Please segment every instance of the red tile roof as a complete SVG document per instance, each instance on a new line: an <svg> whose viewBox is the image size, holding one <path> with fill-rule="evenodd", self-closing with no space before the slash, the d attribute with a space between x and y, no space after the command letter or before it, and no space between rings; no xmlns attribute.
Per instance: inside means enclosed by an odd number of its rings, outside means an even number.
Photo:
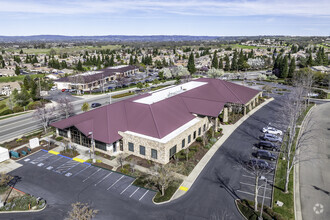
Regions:
<svg viewBox="0 0 330 220"><path fill-rule="evenodd" d="M229 102L232 103L245 104L260 92L259 91L232 83L216 79L210 79L202 78L195 81L207 82L207 84L201 86L163 100L149 105L135 102L134 100L151 95L145 94L128 99L109 105L56 122L50 125L60 129L63 129L74 126L87 136L90 131L93 131L94 139L100 141L107 143L112 143L122 138L117 131L130 131L160 139L164 137L173 131L195 118L194 114L217 117L222 110L225 104Z"/></svg>

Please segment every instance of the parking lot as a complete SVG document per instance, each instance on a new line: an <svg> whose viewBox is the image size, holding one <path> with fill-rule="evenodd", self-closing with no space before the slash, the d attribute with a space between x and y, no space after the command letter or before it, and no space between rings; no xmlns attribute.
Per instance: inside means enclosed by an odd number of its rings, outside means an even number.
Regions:
<svg viewBox="0 0 330 220"><path fill-rule="evenodd" d="M151 190L135 186L133 183L135 179L132 177L124 175L119 173L94 166L88 163L83 163L73 160L70 158L60 155L53 154L43 150L41 150L19 161L22 165L28 167L32 165L36 172L40 171L40 176L45 177L42 170L47 170L49 177L55 174L63 176L69 179L74 179L74 183L78 183L82 185L91 186L105 193L109 193L110 196L113 195L143 203L152 203L152 199L156 192ZM60 180L57 184L61 184Z"/></svg>

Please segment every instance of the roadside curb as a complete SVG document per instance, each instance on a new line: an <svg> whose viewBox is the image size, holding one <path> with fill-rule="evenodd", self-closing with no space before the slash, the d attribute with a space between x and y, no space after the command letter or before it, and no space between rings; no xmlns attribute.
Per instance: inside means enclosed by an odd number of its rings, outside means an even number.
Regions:
<svg viewBox="0 0 330 220"><path fill-rule="evenodd" d="M300 167L298 162L294 167L293 178L294 179L293 184L294 194L293 192L294 202L294 211L295 219L298 220L302 220L301 202L300 191ZM303 120L298 134L298 139L301 134L302 130L304 130L304 126L306 119L307 118L311 115L312 111L316 105L314 104L315 105L311 107L306 115ZM297 150L298 150L297 154L299 155L300 151L299 147Z"/></svg>
<svg viewBox="0 0 330 220"><path fill-rule="evenodd" d="M32 213L36 212L40 212L44 210L47 206L47 202L46 202L44 207L42 209L34 210L28 210L12 211L0 211L0 215L3 214L8 214L23 213L29 213L33 212Z"/></svg>
<svg viewBox="0 0 330 220"><path fill-rule="evenodd" d="M183 182L178 188L171 198L171 199L162 203L161 204L172 201L177 199L187 193L199 176L200 174L216 152L222 145L240 125L252 115L260 109L269 103L274 100L274 98L270 98L265 101L253 109L248 113L240 119L231 127L229 129L211 148L204 156L195 167L190 174ZM184 191L179 188L183 187L187 189L188 190ZM161 203L154 203L156 204L160 204ZM199 173L196 175L197 171ZM192 180L189 180L189 176L190 178Z"/></svg>

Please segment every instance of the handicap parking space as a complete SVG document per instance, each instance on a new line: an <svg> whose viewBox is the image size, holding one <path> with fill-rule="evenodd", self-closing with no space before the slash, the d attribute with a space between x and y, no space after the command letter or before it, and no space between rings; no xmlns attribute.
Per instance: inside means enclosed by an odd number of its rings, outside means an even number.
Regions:
<svg viewBox="0 0 330 220"><path fill-rule="evenodd" d="M38 167L45 169L53 173L67 177L68 179L73 178L82 184L90 185L90 187L94 187L104 193L115 194L123 197L127 199L132 199L144 203L151 203L155 193L154 191L143 188L133 185L134 178L114 171L108 170L92 165L88 163L83 163L73 160L70 158L60 155L49 153L45 151L38 151L24 159L22 163Z"/></svg>

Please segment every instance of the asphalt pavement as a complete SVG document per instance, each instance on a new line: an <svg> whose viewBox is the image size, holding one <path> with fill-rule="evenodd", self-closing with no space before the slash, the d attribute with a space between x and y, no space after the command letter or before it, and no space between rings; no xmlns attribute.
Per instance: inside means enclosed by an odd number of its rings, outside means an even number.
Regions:
<svg viewBox="0 0 330 220"><path fill-rule="evenodd" d="M299 174L300 196L302 216L304 220L314 219L315 220L322 220L329 219L330 213L330 172L328 168L330 167L330 103L327 103L314 107L309 118L307 119L307 123L305 128L306 132L305 136L303 136L304 144L300 152L302 158L307 161L299 163Z"/></svg>
<svg viewBox="0 0 330 220"><path fill-rule="evenodd" d="M278 98L271 102L259 110L244 122L236 129L215 154L203 170L192 186L185 195L169 203L161 205L155 205L149 202L142 203L135 200L127 198L117 194L108 193L106 189L101 187L95 186L100 177L88 185L84 183L78 178L65 177L65 173L61 174L56 173L30 163L15 170L10 174L20 177L21 181L16 184L17 188L33 195L40 196L46 199L49 205L45 210L39 213L2 215L7 219L62 219L66 216L71 204L76 201L89 202L92 206L101 211L97 214L96 219L188 219L242 219L236 208L234 199L249 198L249 194L239 192L249 190L251 188L244 188L241 183L249 183L244 178L245 172L238 167L234 158L238 155L243 158L249 159L253 150L253 146L258 140L259 135L261 134L260 129L265 126L270 122L276 127L281 127L282 125L279 120L281 102ZM107 175L100 175L103 178Z"/></svg>

